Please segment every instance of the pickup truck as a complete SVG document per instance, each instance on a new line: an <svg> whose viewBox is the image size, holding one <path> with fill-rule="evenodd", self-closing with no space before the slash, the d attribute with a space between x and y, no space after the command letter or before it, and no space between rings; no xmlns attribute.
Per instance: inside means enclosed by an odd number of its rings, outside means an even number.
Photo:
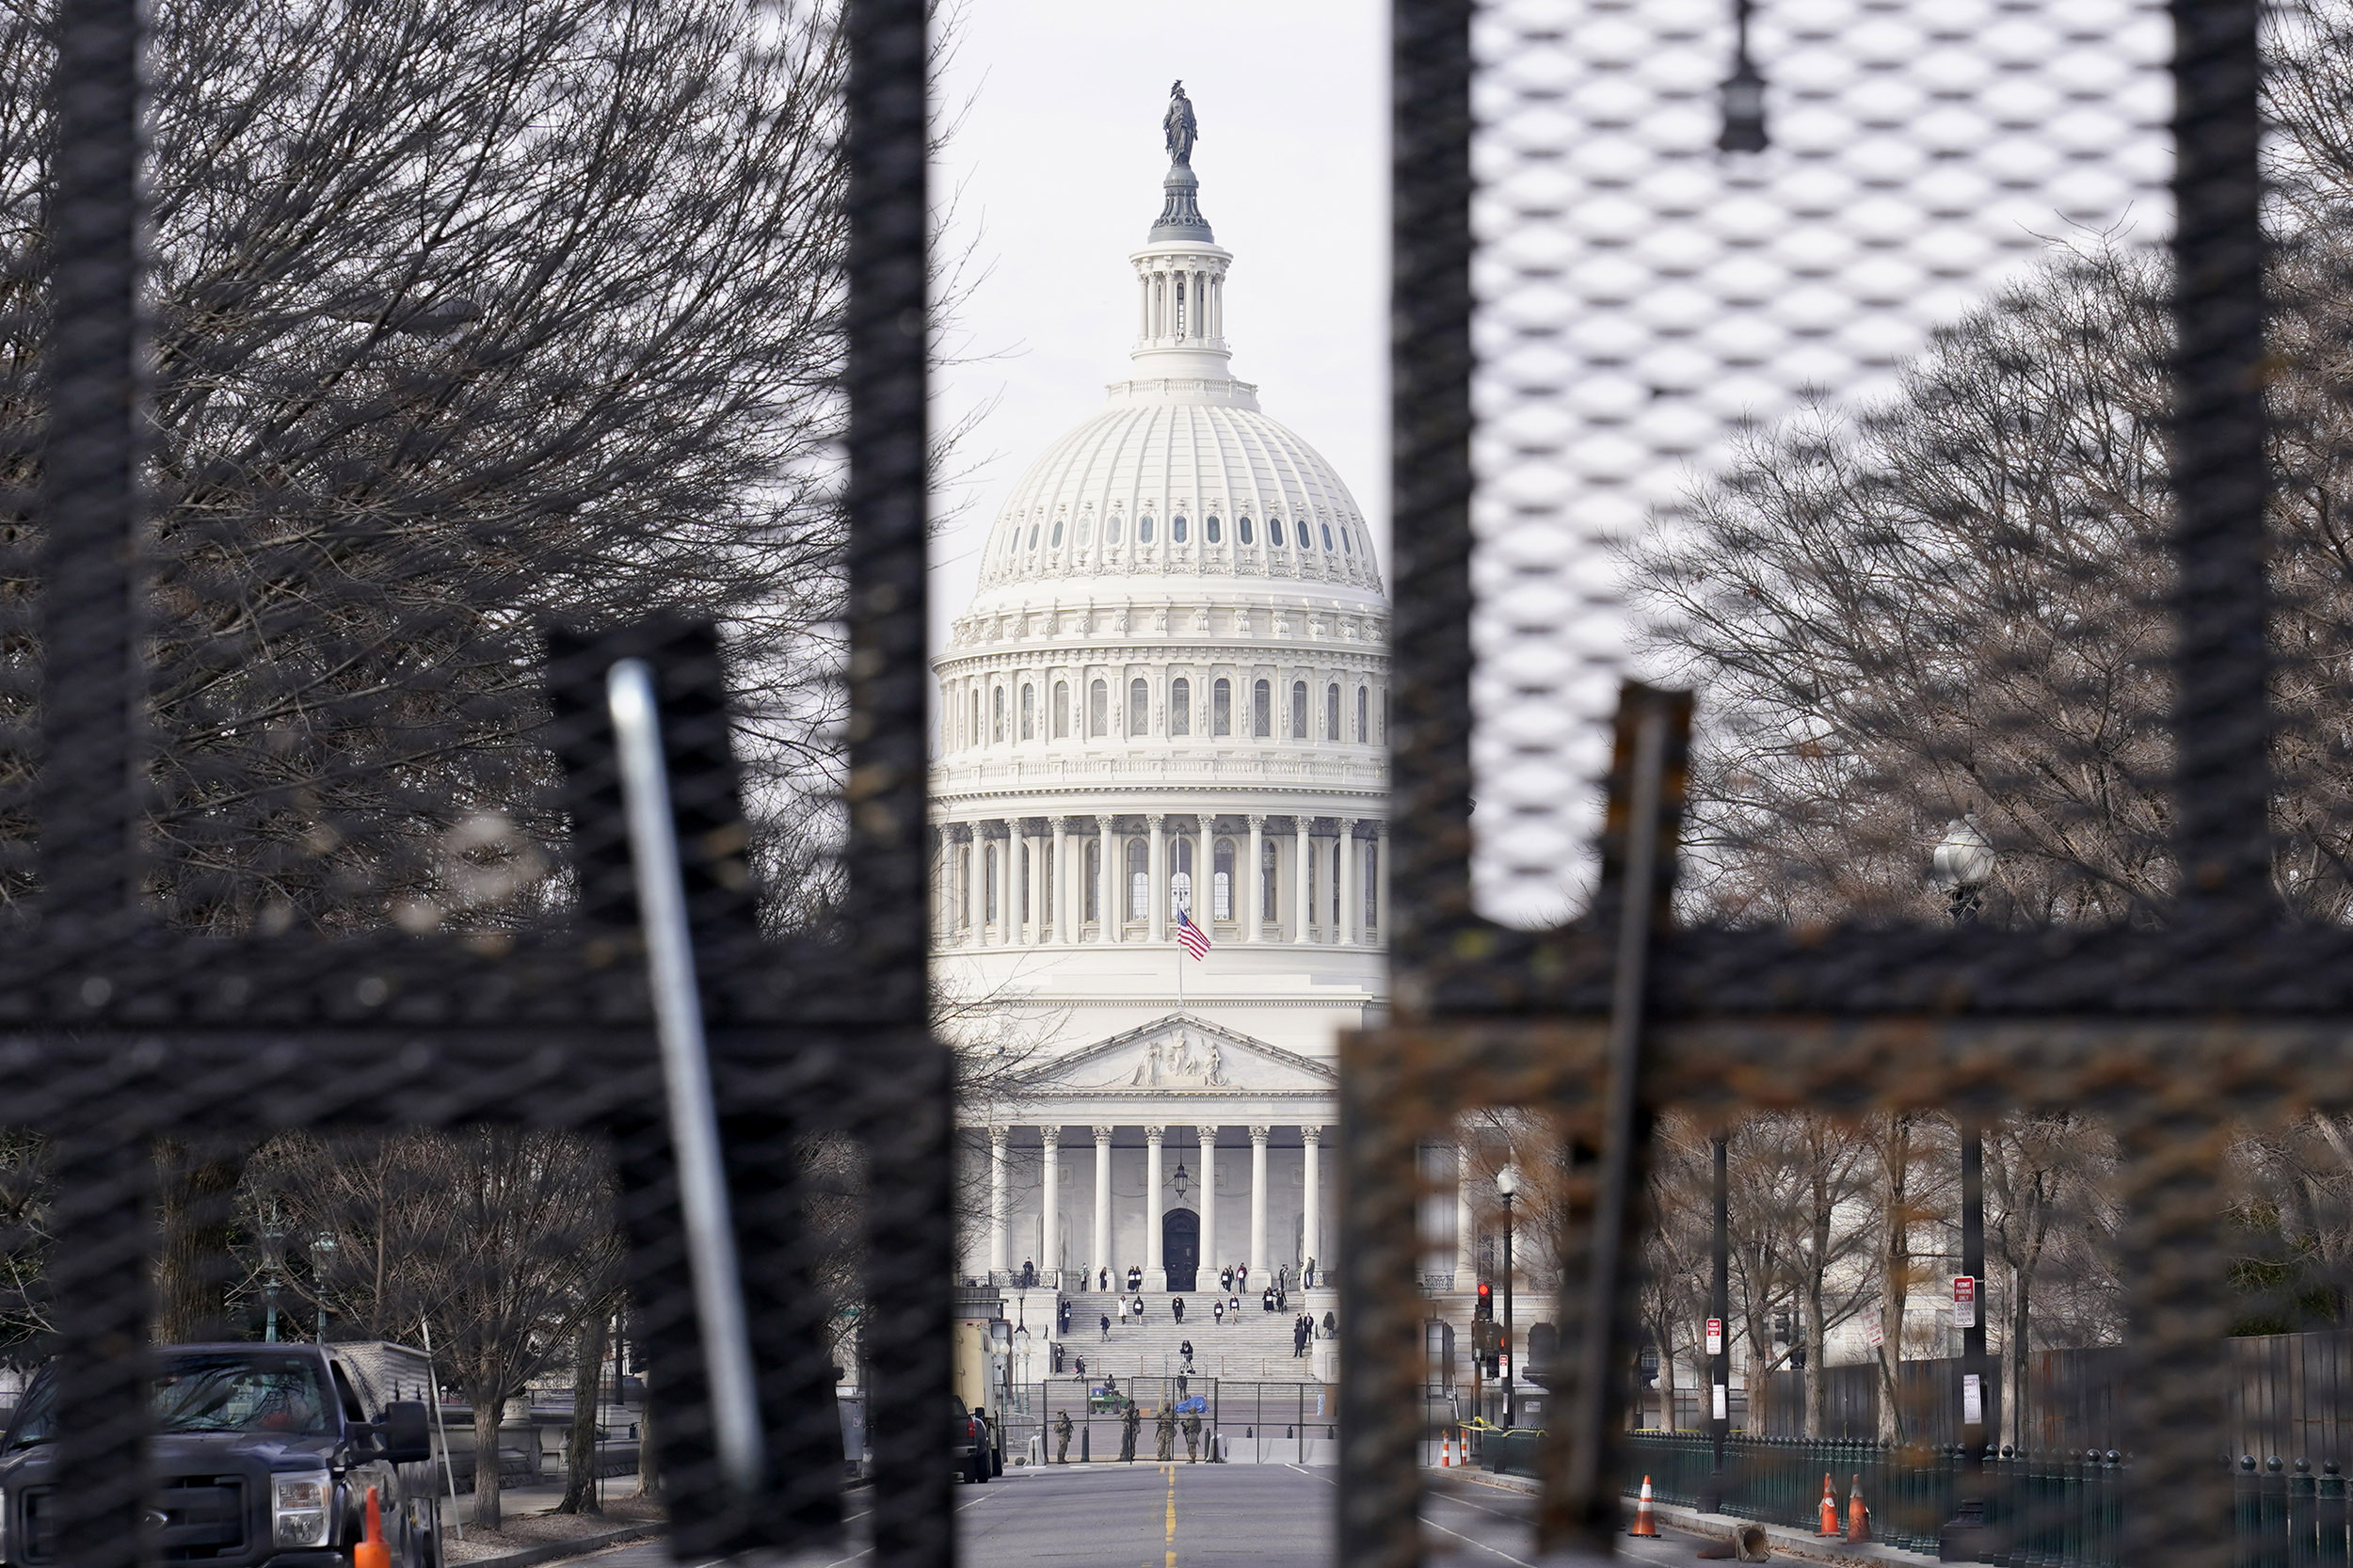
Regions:
<svg viewBox="0 0 2353 1568"><path fill-rule="evenodd" d="M202 1562L213 1568L350 1568L368 1487L377 1490L383 1528L395 1568L440 1568L441 1555L425 1378L401 1375L411 1352L392 1346L224 1343L160 1347L152 1398L154 1493L147 1514L155 1558L168 1564ZM40 1568L56 1560L54 1511L56 1477L55 1367L38 1373L0 1439L0 1560L10 1568Z"/></svg>

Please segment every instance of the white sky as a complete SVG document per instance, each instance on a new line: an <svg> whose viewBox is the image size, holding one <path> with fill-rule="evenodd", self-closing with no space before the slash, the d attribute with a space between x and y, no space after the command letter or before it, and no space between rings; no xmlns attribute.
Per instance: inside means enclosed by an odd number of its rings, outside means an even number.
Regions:
<svg viewBox="0 0 2353 1568"><path fill-rule="evenodd" d="M955 117L935 185L947 223L938 244L947 255L969 252L956 329L942 346L960 362L939 373L935 418L943 428L977 412L980 421L950 464L936 506L952 517L933 548L934 641L969 600L985 528L1020 472L1052 440L1102 408L1104 383L1126 376L1132 329L1132 276L1126 262L1158 215L1166 163L1159 128L1171 79L1183 78L1202 126L1193 159L1204 214L1235 259L1226 308L1235 375L1259 385L1262 405L1335 463L1380 540L1386 541L1385 419L1386 155L1385 7L1377 0L1198 0L1177 8L1105 0L964 0L937 111Z"/></svg>

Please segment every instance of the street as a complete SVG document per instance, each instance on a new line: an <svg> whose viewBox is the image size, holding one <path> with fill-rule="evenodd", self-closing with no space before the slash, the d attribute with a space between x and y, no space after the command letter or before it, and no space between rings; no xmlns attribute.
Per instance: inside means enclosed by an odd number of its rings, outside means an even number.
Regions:
<svg viewBox="0 0 2353 1568"><path fill-rule="evenodd" d="M1282 1465L1199 1465L1140 1464L1013 1471L984 1487L959 1487L955 1494L961 1560L971 1568L1019 1568L1031 1564L1094 1568L1173 1568L1246 1562L1253 1568L1330 1568L1335 1477L1328 1468ZM1431 1479L1424 1509L1430 1568L1536 1568L1528 1519L1532 1499L1524 1494L1439 1476ZM1697 1539L1669 1531L1658 1541L1620 1540L1620 1560L1672 1568L1696 1563ZM584 1568L667 1568L662 1542L620 1546L581 1560ZM793 1558L792 1568L848 1568L863 1555L845 1546L846 1553ZM863 1512L863 1496L853 1496L854 1527Z"/></svg>

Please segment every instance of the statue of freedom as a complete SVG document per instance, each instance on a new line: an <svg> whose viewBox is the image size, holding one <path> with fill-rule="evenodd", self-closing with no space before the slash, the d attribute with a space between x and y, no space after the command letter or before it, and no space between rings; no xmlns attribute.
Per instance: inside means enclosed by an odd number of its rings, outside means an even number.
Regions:
<svg viewBox="0 0 2353 1568"><path fill-rule="evenodd" d="M1164 140L1173 164L1189 166L1189 156L1198 136L1197 120L1181 81L1173 82L1170 101L1163 118Z"/></svg>

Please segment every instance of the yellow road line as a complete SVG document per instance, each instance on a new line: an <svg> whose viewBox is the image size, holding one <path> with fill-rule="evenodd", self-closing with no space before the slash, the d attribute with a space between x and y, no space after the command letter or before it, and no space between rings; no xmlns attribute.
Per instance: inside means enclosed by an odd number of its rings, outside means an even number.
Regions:
<svg viewBox="0 0 2353 1568"><path fill-rule="evenodd" d="M1176 1529L1176 1466L1172 1464L1165 1467L1168 1482L1165 1519L1165 1568L1176 1568L1176 1555L1174 1543Z"/></svg>

